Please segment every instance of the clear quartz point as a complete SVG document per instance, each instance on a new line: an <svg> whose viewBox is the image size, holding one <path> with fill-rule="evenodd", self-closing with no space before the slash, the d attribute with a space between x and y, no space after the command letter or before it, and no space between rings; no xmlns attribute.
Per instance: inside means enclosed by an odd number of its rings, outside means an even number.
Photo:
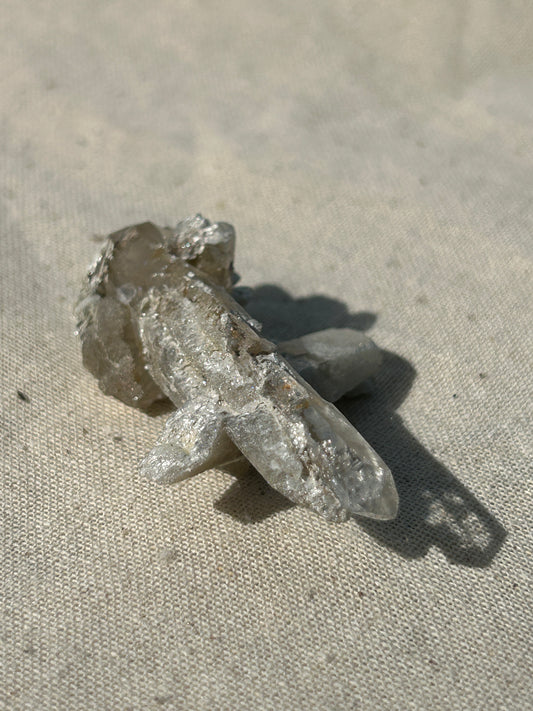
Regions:
<svg viewBox="0 0 533 711"><path fill-rule="evenodd" d="M328 520L343 521L351 514L390 520L397 514L398 498L390 470L352 425L330 402L350 391L373 375L381 363L381 352L370 339L349 329L330 329L275 346L260 335L259 326L231 296L235 235L232 227L224 223L211 224L199 215L180 222L175 229L159 228L150 222L130 227L110 235L95 266L90 271L76 307L84 364L97 378L102 390L132 406L145 407L166 396L177 406L156 443L140 465L147 477L162 483L174 483L211 468L223 468L245 457L271 486L296 503L307 506Z"/></svg>

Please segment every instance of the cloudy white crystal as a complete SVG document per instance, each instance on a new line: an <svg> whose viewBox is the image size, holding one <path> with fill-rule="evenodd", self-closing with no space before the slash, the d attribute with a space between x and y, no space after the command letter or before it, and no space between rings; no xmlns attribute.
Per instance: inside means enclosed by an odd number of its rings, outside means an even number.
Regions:
<svg viewBox="0 0 533 711"><path fill-rule="evenodd" d="M230 295L235 235L230 224L211 224L199 215L180 222L175 230L144 223L110 235L98 261L90 273L77 307L84 364L98 378L101 389L131 405L144 407L166 395L176 407L154 447L141 464L144 474L161 483L175 483L210 468L222 468L244 456L262 475L271 486L296 503L305 505L329 520L342 521L351 513L384 520L395 517L399 501L390 471L366 441L332 404L319 395L334 400L373 374L381 361L380 351L367 337L347 329L331 329L276 346L261 336L258 325Z"/></svg>

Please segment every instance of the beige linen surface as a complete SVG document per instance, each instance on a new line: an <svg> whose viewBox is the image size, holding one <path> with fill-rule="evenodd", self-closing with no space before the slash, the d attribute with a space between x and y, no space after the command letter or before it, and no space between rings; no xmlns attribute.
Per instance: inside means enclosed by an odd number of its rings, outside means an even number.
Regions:
<svg viewBox="0 0 533 711"><path fill-rule="evenodd" d="M350 709L531 709L531 460L533 108L533 9L530 2L485 0L375 2L169 2L19 2L2 2L1 49L1 496L2 522L0 707L7 709ZM394 470L402 505L397 522L330 524L282 499L253 474L241 480L213 471L168 490L141 479L137 465L163 425L165 415L139 413L103 395L82 365L70 310L84 272L105 233L147 218L166 225L195 212L234 223L238 234L237 267L245 285L261 286L251 306L271 334L287 337L318 328L350 325L365 329L389 354L373 395L341 407Z"/></svg>

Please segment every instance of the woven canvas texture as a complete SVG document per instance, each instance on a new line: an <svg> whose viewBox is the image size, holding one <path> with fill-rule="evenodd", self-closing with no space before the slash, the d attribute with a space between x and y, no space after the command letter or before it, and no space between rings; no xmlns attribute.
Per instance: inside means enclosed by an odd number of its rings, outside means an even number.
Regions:
<svg viewBox="0 0 533 711"><path fill-rule="evenodd" d="M530 2L517 0L260 2L90 1L26 3L3 0L1 25L0 298L0 435L1 441L0 708L9 710L286 709L532 709L531 524L533 153L533 12ZM107 232L147 219L168 225L196 212L235 224L238 240L236 266L244 284L257 288L251 309L270 335L286 338L322 328L349 326L365 330L386 352L385 364L371 394L340 407L392 468L402 501L397 522L330 524L272 492L256 474L237 479L216 470L169 489L142 480L137 465L164 424L165 413L141 413L103 395L82 365L71 311L83 275Z"/></svg>

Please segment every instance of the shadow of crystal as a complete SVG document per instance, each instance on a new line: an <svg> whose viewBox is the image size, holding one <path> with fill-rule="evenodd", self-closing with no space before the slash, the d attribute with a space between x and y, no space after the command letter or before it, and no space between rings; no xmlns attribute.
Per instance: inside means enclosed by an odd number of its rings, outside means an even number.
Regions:
<svg viewBox="0 0 533 711"><path fill-rule="evenodd" d="M489 565L507 537L505 529L489 511L434 457L410 434L395 411L406 397L416 376L414 367L398 355L386 351L383 367L376 379L374 391L370 397L341 400L337 405L392 469L400 497L400 512L394 522L381 522L358 518L356 523L379 541L409 559L422 557L433 546L439 547L451 562L468 566L481 567ZM263 323L263 332L266 337L276 341L298 337L306 333L330 327L350 327L364 330L372 325L376 318L372 313L350 314L342 302L322 295L295 299L278 286L262 285L246 295L246 308L252 316ZM216 508L247 524L259 522L280 511L292 507L292 503L273 490L254 472L247 476L238 478L216 503Z"/></svg>
<svg viewBox="0 0 533 711"><path fill-rule="evenodd" d="M217 510L233 517L245 524L256 524L282 511L297 506L271 487L256 470L250 467L246 474L237 474L235 480L214 505Z"/></svg>
<svg viewBox="0 0 533 711"><path fill-rule="evenodd" d="M340 409L390 466L394 476L400 499L400 509L397 518L386 526L376 521L358 519L358 524L376 538L406 558L417 558L422 556L433 546L439 547L451 562L474 567L488 566L501 547L506 537L506 530L498 521L452 473L421 445L405 427L400 416L395 412L409 391L416 374L414 368L404 359L395 354L386 352L383 367L376 380L376 390L373 396L355 401L340 401L337 405Z"/></svg>

